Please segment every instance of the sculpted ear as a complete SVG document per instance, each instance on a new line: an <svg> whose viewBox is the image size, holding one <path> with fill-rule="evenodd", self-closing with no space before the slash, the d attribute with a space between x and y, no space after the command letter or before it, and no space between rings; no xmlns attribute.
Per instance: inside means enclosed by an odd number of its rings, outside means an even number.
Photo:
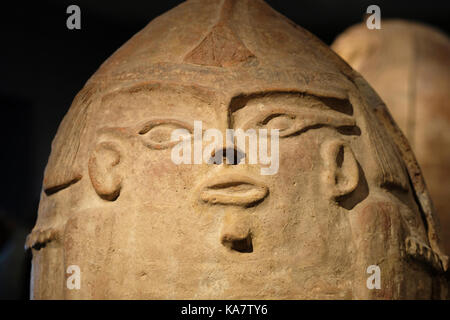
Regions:
<svg viewBox="0 0 450 320"><path fill-rule="evenodd" d="M359 171L358 164L350 147L344 140L333 140L331 141L327 141L322 145L321 154L325 164L325 171L323 177L324 184L330 195L333 199L347 195L355 190L358 185L359 179Z"/></svg>
<svg viewBox="0 0 450 320"><path fill-rule="evenodd" d="M122 180L122 176L120 172L121 158L121 153L119 147L116 143L107 141L109 142L102 142L97 145L90 157L88 166L90 178L93 186L97 194L102 198L109 201L113 201L116 200L120 193Z"/></svg>

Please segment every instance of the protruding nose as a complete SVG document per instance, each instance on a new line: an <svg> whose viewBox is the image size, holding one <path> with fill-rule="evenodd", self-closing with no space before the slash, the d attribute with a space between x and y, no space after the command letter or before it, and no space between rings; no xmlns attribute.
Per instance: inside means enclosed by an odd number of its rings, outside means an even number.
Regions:
<svg viewBox="0 0 450 320"><path fill-rule="evenodd" d="M235 165L239 164L242 160L243 159L245 159L245 153L241 151L237 148L233 148L227 147L229 148L218 148L213 151L210 158L208 162L210 164L219 164L217 165L224 163L224 162L229 165Z"/></svg>

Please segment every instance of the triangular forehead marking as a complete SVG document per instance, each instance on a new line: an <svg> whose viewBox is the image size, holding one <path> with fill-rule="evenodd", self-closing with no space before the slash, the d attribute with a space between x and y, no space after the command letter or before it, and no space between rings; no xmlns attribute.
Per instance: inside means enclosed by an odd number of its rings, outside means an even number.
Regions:
<svg viewBox="0 0 450 320"><path fill-rule="evenodd" d="M255 56L243 43L232 29L230 26L230 19L235 4L235 0L224 0L221 7L218 21L211 30L200 43L200 44L187 54L184 59L184 62L200 65L222 67L228 67L245 61Z"/></svg>

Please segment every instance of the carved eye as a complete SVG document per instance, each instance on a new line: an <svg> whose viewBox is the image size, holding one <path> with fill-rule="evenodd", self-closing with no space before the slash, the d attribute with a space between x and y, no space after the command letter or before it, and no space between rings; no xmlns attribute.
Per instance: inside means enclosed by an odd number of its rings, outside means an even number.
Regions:
<svg viewBox="0 0 450 320"><path fill-rule="evenodd" d="M294 120L295 116L292 116L284 114L273 114L269 116L264 120L263 120L261 124L266 126L265 127L270 131L272 129L277 129L281 132L280 133L290 128L294 124Z"/></svg>
<svg viewBox="0 0 450 320"><path fill-rule="evenodd" d="M279 129L279 138L285 138L303 133L311 129L316 129L322 127L332 127L337 129L344 127L355 127L355 120L350 116L341 114L335 111L319 112L316 110L304 110L297 115L283 112L275 113L261 117L262 121L257 122L258 127L263 127L268 130L268 134L270 135L272 129ZM354 131L356 135L358 131Z"/></svg>
<svg viewBox="0 0 450 320"><path fill-rule="evenodd" d="M187 126L180 122L176 121L154 121L147 124L139 131L139 135L142 136L143 141L146 146L150 148L160 150L170 148L180 142L180 139L190 138L191 134L191 130ZM177 132L182 134L183 138L180 138L180 134L177 135L179 139L175 140L172 140L172 134L175 130L179 130Z"/></svg>
<svg viewBox="0 0 450 320"><path fill-rule="evenodd" d="M259 122L259 127L263 127L263 128L268 130L268 134L270 135L273 129L279 130L279 137L283 137L291 135L296 129L296 116L294 115L282 113L274 113L265 117L264 120Z"/></svg>

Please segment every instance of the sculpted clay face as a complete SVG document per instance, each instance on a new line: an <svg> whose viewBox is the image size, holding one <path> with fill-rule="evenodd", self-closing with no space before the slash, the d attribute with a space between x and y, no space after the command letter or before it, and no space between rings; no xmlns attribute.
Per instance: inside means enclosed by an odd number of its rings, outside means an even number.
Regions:
<svg viewBox="0 0 450 320"><path fill-rule="evenodd" d="M434 287L444 285L440 277L447 263L434 236L432 213L413 197L417 192L407 176L415 169L405 164L393 123L383 123L373 110L385 108L365 82L323 44L260 1L188 1L153 21L105 62L76 98L55 139L46 172L38 221L27 242L33 249L33 298L160 299L203 299L436 298ZM366 286L367 267L377 264L383 272L383 288L373 291ZM172 133L182 129L191 161L173 161L173 150L179 146ZM80 290L66 288L66 270L69 265L79 265L82 276ZM211 148L212 139L196 139L195 122L201 122L202 132L219 132L224 141ZM227 130L254 132L241 142L227 135ZM201 147L202 160L210 153L211 161L196 161L194 150ZM261 173L276 162L278 167L270 175ZM425 204L428 198L425 188L419 195ZM420 256L424 247L432 256ZM428 270L428 265L435 269L434 277ZM261 131L270 133L261 140Z"/></svg>

